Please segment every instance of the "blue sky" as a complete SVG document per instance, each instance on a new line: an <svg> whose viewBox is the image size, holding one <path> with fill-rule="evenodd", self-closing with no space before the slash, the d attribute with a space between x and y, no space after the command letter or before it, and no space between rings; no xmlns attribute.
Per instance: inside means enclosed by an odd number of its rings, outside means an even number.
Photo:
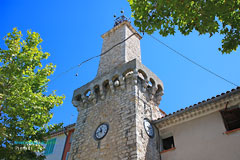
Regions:
<svg viewBox="0 0 240 160"><path fill-rule="evenodd" d="M15 27L22 31L25 34L30 29L40 34L44 41L42 45L43 50L48 52L52 55L42 63L51 63L58 65L55 72L50 78L55 80L50 83L48 91L56 90L58 95L64 94L66 97L62 106L58 107L53 110L54 116L50 123L64 122L65 125L75 122L77 117L77 110L71 103L73 91L90 81L96 76L99 60L98 58L86 63L80 67L63 74L67 70L72 67L93 56L100 54L103 41L101 35L109 30L113 27L114 20L113 15L120 15L120 10L124 9L126 16L130 17L131 13L130 7L127 1L113 1L105 0L85 1L73 0L69 1L57 0L50 0L35 1L25 0L21 1L15 0L0 0L0 18L1 22L0 29L0 47L4 46L4 42L2 38ZM159 107L167 113L173 112L179 109L184 108L211 97L236 87L212 75L177 55L172 51L157 42L149 36L145 34L141 41L142 63L154 72L163 82L165 88L161 103ZM183 54L189 58L238 85L240 85L240 58L239 49L229 55L222 55L217 49L221 44L221 36L217 34L210 38L208 35L200 36L195 31L188 36L184 36L178 33L175 36L161 37L157 32L153 35L160 40ZM57 76L61 73L61 77ZM77 77L74 75L78 73Z"/></svg>

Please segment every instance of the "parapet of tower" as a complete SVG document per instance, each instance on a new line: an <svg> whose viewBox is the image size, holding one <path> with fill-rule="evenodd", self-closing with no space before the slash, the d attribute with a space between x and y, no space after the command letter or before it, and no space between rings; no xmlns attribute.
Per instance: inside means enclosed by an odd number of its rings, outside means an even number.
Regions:
<svg viewBox="0 0 240 160"><path fill-rule="evenodd" d="M142 37L138 34L136 30L132 27L129 21L123 21L107 32L102 35L103 41L102 49L102 53L105 53L101 57L97 75L94 80L79 88L74 91L72 102L75 107L86 107L89 105L97 103L100 101L105 99L109 94L113 94L119 90L127 89L129 82L130 78L133 85L138 85L142 92L151 101L156 105L160 104L161 97L163 94L163 83L157 76L141 63L141 58L140 41Z"/></svg>

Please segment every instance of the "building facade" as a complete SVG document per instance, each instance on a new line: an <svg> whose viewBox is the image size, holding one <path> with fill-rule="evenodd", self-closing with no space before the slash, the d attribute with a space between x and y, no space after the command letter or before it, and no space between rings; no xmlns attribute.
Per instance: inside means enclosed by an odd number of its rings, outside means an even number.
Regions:
<svg viewBox="0 0 240 160"><path fill-rule="evenodd" d="M162 98L164 86L162 82L157 76L141 63L140 41L141 37L131 25L131 23L123 19L110 30L102 35L103 40L102 53L98 70L97 75L94 80L79 88L74 91L72 103L79 111L69 155L69 159L74 160L170 160L196 160L200 159L223 160L227 159L236 160L240 160L240 119L238 118L240 101L240 87L234 90L182 110L168 116L158 107Z"/></svg>
<svg viewBox="0 0 240 160"><path fill-rule="evenodd" d="M69 153L71 145L73 133L74 133L75 124L71 124L56 132L51 133L50 137L47 139L47 143L44 145L45 149L44 153L42 153L46 156L46 160L68 160Z"/></svg>
<svg viewBox="0 0 240 160"><path fill-rule="evenodd" d="M190 159L199 160L205 159L218 160L236 160L240 159L240 88L237 88L207 100L186 108L178 111L173 114L165 116L165 117L158 120L153 121L159 131L161 139L160 138L161 148L161 156L163 160L192 160Z"/></svg>

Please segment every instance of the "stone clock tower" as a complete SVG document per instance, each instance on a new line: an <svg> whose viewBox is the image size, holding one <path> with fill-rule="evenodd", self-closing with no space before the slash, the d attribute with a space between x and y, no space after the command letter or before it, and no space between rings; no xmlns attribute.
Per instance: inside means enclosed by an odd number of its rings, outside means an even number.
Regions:
<svg viewBox="0 0 240 160"><path fill-rule="evenodd" d="M126 19L124 16L117 18L113 28L101 36L103 39L102 53L104 53L101 57L97 75L94 80L79 88L74 91L72 102L79 112L74 135L71 147L70 156L70 160L155 160L159 160L159 135L157 129L151 123L152 120L162 117L164 113L158 108L163 92L163 85L161 80L153 73L141 63L140 41L141 37Z"/></svg>

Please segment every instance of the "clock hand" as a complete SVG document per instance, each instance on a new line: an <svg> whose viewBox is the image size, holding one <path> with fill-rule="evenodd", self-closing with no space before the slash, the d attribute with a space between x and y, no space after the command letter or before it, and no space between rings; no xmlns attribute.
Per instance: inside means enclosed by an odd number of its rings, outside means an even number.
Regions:
<svg viewBox="0 0 240 160"><path fill-rule="evenodd" d="M152 129L151 126L147 126L150 131Z"/></svg>

